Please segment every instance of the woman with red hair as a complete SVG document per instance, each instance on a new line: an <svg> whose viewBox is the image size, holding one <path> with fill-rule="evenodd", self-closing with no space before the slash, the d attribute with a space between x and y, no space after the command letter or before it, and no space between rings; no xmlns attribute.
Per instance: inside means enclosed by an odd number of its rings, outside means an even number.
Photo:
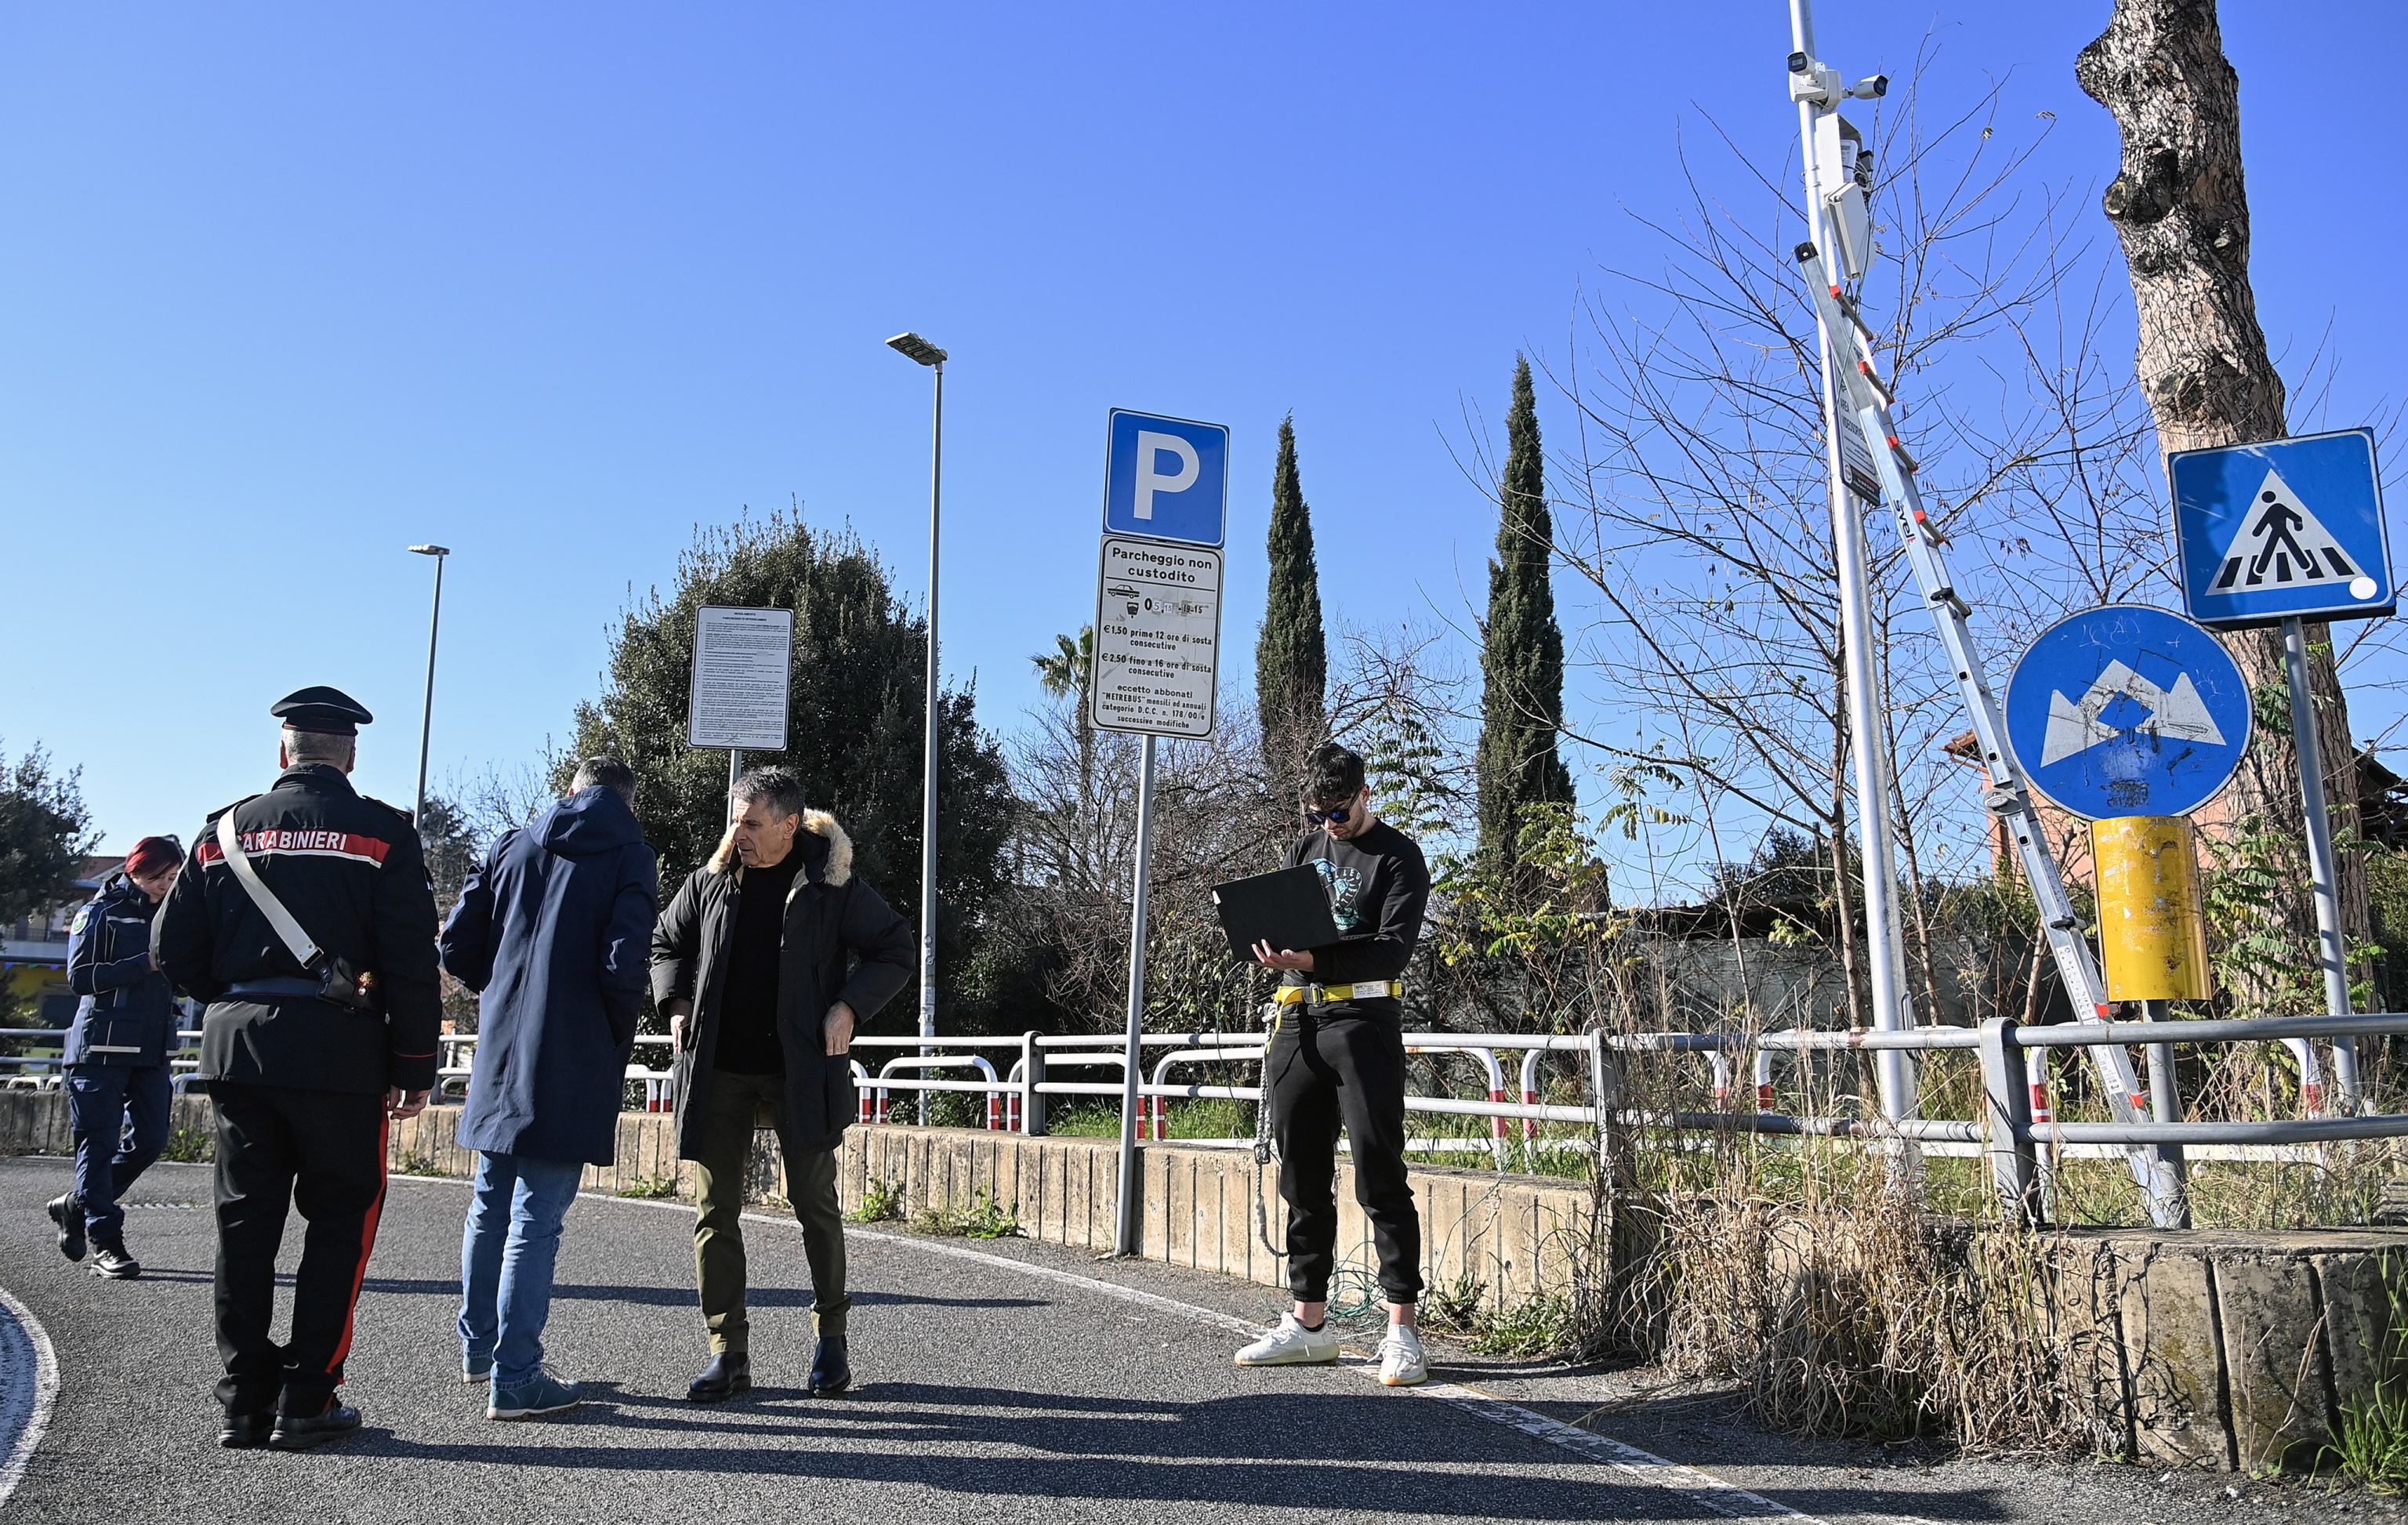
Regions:
<svg viewBox="0 0 2408 1525"><path fill-rule="evenodd" d="M157 1158L167 1138L171 1090L169 1064L178 1012L168 982L158 971L151 948L151 919L184 862L180 847L171 836L143 838L71 923L68 960L69 987L81 1000L64 1054L76 1159L76 1189L48 1204L63 1255L77 1261L93 1246L93 1274L114 1280L136 1277L141 1269L122 1242L124 1216L118 1200Z"/></svg>

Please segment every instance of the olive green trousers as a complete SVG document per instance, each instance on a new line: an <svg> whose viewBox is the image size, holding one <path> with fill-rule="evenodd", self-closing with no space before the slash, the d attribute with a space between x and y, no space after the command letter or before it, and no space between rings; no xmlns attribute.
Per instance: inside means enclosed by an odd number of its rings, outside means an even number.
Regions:
<svg viewBox="0 0 2408 1525"><path fill-rule="evenodd" d="M745 1206L745 1184L757 1126L773 1128L779 1136L790 1200L803 1232L805 1253L813 1284L816 1330L821 1337L845 1336L851 1299L847 1293L843 1222L837 1193L837 1150L799 1151L786 1128L782 1075L750 1076L718 1072L711 1076L702 1150L698 1158L699 1199L695 1238L699 1298L713 1354L749 1351L746 1254L739 1218Z"/></svg>

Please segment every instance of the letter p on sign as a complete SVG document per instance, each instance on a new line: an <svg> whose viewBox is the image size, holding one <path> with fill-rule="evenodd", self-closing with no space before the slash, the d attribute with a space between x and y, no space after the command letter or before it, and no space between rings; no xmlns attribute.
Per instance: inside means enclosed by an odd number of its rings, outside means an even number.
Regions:
<svg viewBox="0 0 2408 1525"><path fill-rule="evenodd" d="M1195 484L1200 469L1197 452L1190 443L1178 435L1141 430L1137 435L1137 471L1133 494L1133 515L1140 520L1154 519L1154 495L1158 492L1168 493L1182 492ZM1160 456L1167 453L1178 457L1179 468L1170 476L1160 475L1158 468Z"/></svg>
<svg viewBox="0 0 2408 1525"><path fill-rule="evenodd" d="M1105 530L1111 533L1215 547L1224 544L1229 438L1226 427L1114 408L1109 418Z"/></svg>

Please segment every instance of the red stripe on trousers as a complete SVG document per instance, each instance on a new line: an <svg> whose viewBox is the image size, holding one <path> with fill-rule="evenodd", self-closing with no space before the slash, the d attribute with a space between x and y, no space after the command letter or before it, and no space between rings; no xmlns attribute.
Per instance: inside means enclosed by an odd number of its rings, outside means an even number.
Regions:
<svg viewBox="0 0 2408 1525"><path fill-rule="evenodd" d="M366 1214L362 1233L360 1258L346 1312L343 1334L326 1370L329 1375L345 1361L353 1339L356 1307L376 1237L389 1180L387 1165L391 1119L388 1114L380 1124L378 1158L380 1172L380 1189Z"/></svg>

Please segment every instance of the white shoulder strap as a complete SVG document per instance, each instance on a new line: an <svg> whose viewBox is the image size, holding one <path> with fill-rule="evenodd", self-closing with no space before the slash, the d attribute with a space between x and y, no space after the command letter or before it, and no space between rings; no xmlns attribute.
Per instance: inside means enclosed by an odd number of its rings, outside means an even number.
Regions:
<svg viewBox="0 0 2408 1525"><path fill-rule="evenodd" d="M307 968L314 969L322 955L320 949L265 883L241 848L234 822L235 810L231 806L217 819L215 836L233 872L256 906L260 909L289 950Z"/></svg>

